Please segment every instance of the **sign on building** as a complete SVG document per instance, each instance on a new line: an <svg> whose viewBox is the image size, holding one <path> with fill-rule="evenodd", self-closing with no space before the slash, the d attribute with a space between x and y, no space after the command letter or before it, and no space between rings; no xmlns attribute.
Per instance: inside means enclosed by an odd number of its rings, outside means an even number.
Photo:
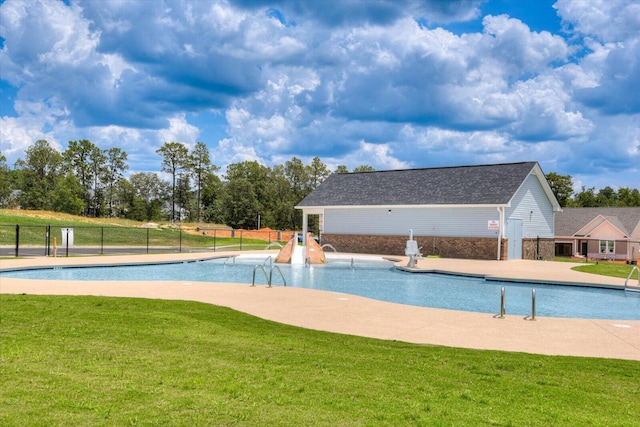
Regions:
<svg viewBox="0 0 640 427"><path fill-rule="evenodd" d="M488 230L498 230L500 229L500 225L498 220L488 220Z"/></svg>

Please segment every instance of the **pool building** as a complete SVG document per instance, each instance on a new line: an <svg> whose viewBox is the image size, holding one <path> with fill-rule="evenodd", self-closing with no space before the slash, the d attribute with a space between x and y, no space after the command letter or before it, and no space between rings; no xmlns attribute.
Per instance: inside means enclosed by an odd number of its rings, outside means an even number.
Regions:
<svg viewBox="0 0 640 427"><path fill-rule="evenodd" d="M411 231L423 255L437 255L449 258L500 260L523 259L552 259L554 255L554 217L561 209L537 161L498 164L360 172L331 175L295 207L303 211L303 235L306 236L309 215L319 216L321 244L329 244L341 252L373 253L395 255L404 255L405 244Z"/></svg>

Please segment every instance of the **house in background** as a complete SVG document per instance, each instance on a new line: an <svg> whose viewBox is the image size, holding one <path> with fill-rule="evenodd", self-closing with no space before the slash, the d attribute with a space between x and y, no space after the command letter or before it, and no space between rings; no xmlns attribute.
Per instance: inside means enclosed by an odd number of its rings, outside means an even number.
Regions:
<svg viewBox="0 0 640 427"><path fill-rule="evenodd" d="M640 207L616 207L612 208L566 208L556 215L555 230L556 234L555 252L556 256L577 256L592 259L637 261L640 249Z"/></svg>
<svg viewBox="0 0 640 427"><path fill-rule="evenodd" d="M423 255L439 255L445 257L475 259L551 259L554 255L554 214L561 209L537 161L516 163L334 174L329 177L295 207L303 211L303 236L307 235L308 215L319 215L321 244L329 244L341 252L368 253L403 255L406 243L411 231Z"/></svg>

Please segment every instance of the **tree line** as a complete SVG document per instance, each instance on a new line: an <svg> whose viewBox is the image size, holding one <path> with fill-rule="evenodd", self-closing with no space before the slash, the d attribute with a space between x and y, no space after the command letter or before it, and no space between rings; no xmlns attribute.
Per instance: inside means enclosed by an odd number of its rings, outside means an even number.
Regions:
<svg viewBox="0 0 640 427"><path fill-rule="evenodd" d="M608 186L596 191L595 187L588 187L582 186L580 192L574 192L573 188L574 184L571 175L561 175L555 172L552 172L545 175L548 182L559 203L563 207L640 207L640 192L637 188L621 187L616 191L612 187Z"/></svg>
<svg viewBox="0 0 640 427"><path fill-rule="evenodd" d="M169 183L157 172L139 172L124 176L128 170L127 153L119 148L101 149L88 140L70 141L66 150L61 153L44 140L38 140L25 151L25 156L17 161L12 170L6 163L6 159L0 152L0 207L18 207L30 210L49 210L93 217L119 217L142 221L174 221L220 223L236 228L270 227L276 229L298 229L302 223L301 212L294 207L333 172L317 157L307 165L295 156L282 165L267 167L253 160L229 164L222 178L216 173L221 169L211 161L208 147L200 141L191 150L180 142L167 142L157 150L161 168L170 178ZM348 168L342 164L333 173L347 173ZM362 165L352 171L374 170L371 166Z"/></svg>
<svg viewBox="0 0 640 427"><path fill-rule="evenodd" d="M212 162L208 148L203 142L197 142L192 149L179 142L167 142L156 151L161 169L170 178L168 182L157 172L139 172L124 176L128 170L127 153L119 148L101 149L88 140L71 141L61 154L45 140L38 140L25 151L25 156L17 161L12 170L6 163L6 159L0 152L0 207L18 207L33 210L49 210L93 217L119 217L142 221L176 221L222 223L235 228L269 227L275 229L299 229L302 223L301 212L293 208L332 173L345 173L350 171L343 164L332 171L316 156L307 166L295 156L281 165L267 167L255 161L246 161L227 165L225 173L219 176L219 167ZM572 177L551 172L545 176L562 207L587 207L640 206L640 191L625 187L615 191L610 186L597 191L592 187L574 193ZM374 170L371 166L362 165L352 171Z"/></svg>

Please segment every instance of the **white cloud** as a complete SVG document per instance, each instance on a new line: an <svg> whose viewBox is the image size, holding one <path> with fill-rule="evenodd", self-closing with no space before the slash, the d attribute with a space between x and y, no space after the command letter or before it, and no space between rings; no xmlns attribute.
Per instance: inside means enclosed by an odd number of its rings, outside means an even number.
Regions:
<svg viewBox="0 0 640 427"><path fill-rule="evenodd" d="M0 137L2 153L7 157L8 163L13 163L19 158L23 157L24 151L36 141L42 139L47 140L51 146L59 150L63 148L59 141L67 129L72 128L68 118L68 112L52 98L49 103L41 102L16 101L14 107L19 116L15 117L0 116Z"/></svg>
<svg viewBox="0 0 640 427"><path fill-rule="evenodd" d="M162 129L157 132L158 140L160 146L167 142L178 142L182 143L189 148L192 148L198 140L201 131L195 126L186 122L186 114L178 114L169 119L169 127L165 129Z"/></svg>
<svg viewBox="0 0 640 427"><path fill-rule="evenodd" d="M517 77L523 74L537 73L545 69L549 63L556 61L564 61L570 49L561 37L552 35L545 31L539 33L531 31L528 26L516 19L512 19L505 15L498 16L488 16L483 19L484 29L484 34L478 54L485 56L489 60L496 60L501 62L501 69L508 71L510 75Z"/></svg>
<svg viewBox="0 0 640 427"><path fill-rule="evenodd" d="M208 124L198 121L198 113L211 110L227 118L226 135L207 142L214 149L216 164L252 160L271 165L294 156L307 160L317 155L327 164L372 165L378 169L502 161L539 160L566 173L591 170L602 174L637 164L640 97L631 96L640 88L640 14L637 1L558 1L555 6L569 33L534 32L524 22L505 15L479 17L479 1L340 1L328 8L324 2L294 1L268 3L236 0L170 2L73 1L69 7L63 1L9 0L0 5L0 36L5 40L0 52L1 78L17 91L13 107L18 117L1 117L2 150L17 155L36 139L44 138L54 143L89 138L102 147L120 146L130 153L130 160L146 171L160 165L156 149L168 140L191 145L206 135ZM456 22L482 18L483 31L460 33L437 27L435 22ZM604 155L596 155L603 145L613 147Z"/></svg>
<svg viewBox="0 0 640 427"><path fill-rule="evenodd" d="M631 38L637 38L640 31L640 3L634 0L592 0L586 1L564 0L558 0L554 6L565 24L570 27L572 31L589 36L595 36L603 42L614 42Z"/></svg>

